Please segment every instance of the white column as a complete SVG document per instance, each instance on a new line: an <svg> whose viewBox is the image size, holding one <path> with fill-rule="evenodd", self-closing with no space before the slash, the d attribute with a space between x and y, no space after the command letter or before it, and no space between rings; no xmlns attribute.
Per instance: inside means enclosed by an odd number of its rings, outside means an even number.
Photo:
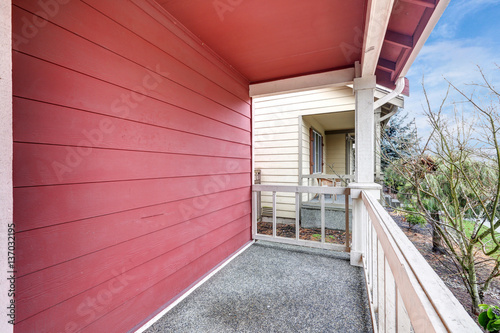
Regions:
<svg viewBox="0 0 500 333"><path fill-rule="evenodd" d="M12 145L12 54L11 36L12 32L11 23L11 1L5 0L0 0L0 222L0 305L2 310L0 312L0 332L13 332L13 326L7 322L11 319L6 315L10 312L8 308L11 299L8 295L10 285L10 281L6 280L10 277L8 262L8 225L12 224L13 218L12 173L12 158L13 154Z"/></svg>
<svg viewBox="0 0 500 333"><path fill-rule="evenodd" d="M382 136L380 119L381 115L381 108L377 108L374 113L375 131L375 140L374 144L375 154L375 180L378 184L381 180L382 173L381 168L381 142Z"/></svg>
<svg viewBox="0 0 500 333"><path fill-rule="evenodd" d="M353 213L353 223L351 251L351 265L362 266L362 257L366 250L366 233L368 221L368 215L360 195L362 191L369 191L377 198L379 198L380 190L380 185L374 183L375 159L375 127L374 104L374 92L376 84L376 80L375 76L368 76L354 79L355 107L355 182L349 185L353 202L352 215Z"/></svg>
<svg viewBox="0 0 500 333"><path fill-rule="evenodd" d="M374 126L374 91L376 84L376 80L374 75L365 77L354 79L355 107L355 183L374 183L374 143L375 139Z"/></svg>

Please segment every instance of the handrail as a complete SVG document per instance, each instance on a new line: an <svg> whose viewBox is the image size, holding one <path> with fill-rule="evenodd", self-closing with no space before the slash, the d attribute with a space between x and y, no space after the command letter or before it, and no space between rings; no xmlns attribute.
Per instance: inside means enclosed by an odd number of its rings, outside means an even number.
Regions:
<svg viewBox="0 0 500 333"><path fill-rule="evenodd" d="M379 322L376 328L380 331L386 331L387 313L381 314L380 311L387 311L387 307L393 305L381 304L380 297L385 299L386 295L378 292L380 281L384 281L384 290L386 290L386 279L394 280L396 292L396 304L399 293L413 328L417 332L482 332L477 325L431 267L396 224L387 212L372 195L362 190L362 199L370 220L366 237L366 252L363 261L368 287L372 311L379 311L378 319L385 322ZM380 272L380 265L385 266L386 259L392 276L386 277L386 267ZM393 322L397 325L397 315ZM394 311L399 312L396 306ZM384 277L379 276L379 272Z"/></svg>
<svg viewBox="0 0 500 333"><path fill-rule="evenodd" d="M319 178L334 179L345 179L354 180L354 175L344 175L326 174L305 174L307 175L302 175L302 178L308 178L315 179Z"/></svg>
<svg viewBox="0 0 500 333"><path fill-rule="evenodd" d="M287 185L275 184L255 184L251 187L253 191L266 191L268 192L273 191L277 192L300 193L308 193L325 194L350 195L350 188L344 187L338 187L316 186Z"/></svg>

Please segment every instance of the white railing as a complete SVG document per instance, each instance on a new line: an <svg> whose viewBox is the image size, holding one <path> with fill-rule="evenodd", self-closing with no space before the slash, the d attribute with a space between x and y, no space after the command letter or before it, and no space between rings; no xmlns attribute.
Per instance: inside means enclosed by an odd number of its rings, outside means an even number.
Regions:
<svg viewBox="0 0 500 333"><path fill-rule="evenodd" d="M270 185L262 185L258 184L252 186L253 196L252 231L253 239L262 240L313 247L323 248L349 252L350 250L349 223L349 199L350 189L341 187L311 186ZM345 195L345 244L339 244L327 243L325 232L326 228L325 207L325 195ZM319 194L321 226L321 238L318 242L300 239L300 214L301 194ZM277 212L277 193L295 193L295 238L290 238L280 237L277 233L277 223L278 219ZM272 193L272 236L264 235L257 232L258 218L262 209L259 196L260 192L268 192Z"/></svg>
<svg viewBox="0 0 500 333"><path fill-rule="evenodd" d="M374 332L470 332L482 332L481 330L422 256L400 229L387 212L372 195L365 191L361 191L361 197L368 216L368 225L365 236L365 254L363 258L363 263L373 324Z"/></svg>

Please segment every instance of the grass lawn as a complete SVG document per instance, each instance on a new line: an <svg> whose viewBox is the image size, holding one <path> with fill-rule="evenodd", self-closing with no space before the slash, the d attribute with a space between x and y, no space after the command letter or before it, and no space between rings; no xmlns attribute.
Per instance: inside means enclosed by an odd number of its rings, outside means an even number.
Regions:
<svg viewBox="0 0 500 333"><path fill-rule="evenodd" d="M469 238L473 231L474 226L474 222L472 221L465 220L464 223L464 231ZM486 245L486 248L488 252L494 249L495 245L496 244L492 241L492 237L491 234L487 236L486 236L483 241ZM481 232L488 230L489 228L485 226L481 227ZM500 234L498 231L494 231L497 237L495 238L500 239ZM500 255L497 251L497 256ZM485 224L489 223L490 222L486 222Z"/></svg>

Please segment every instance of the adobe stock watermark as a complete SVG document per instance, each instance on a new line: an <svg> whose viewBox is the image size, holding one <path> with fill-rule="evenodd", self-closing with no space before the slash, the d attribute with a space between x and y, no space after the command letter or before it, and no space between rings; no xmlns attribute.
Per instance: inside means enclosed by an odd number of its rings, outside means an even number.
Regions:
<svg viewBox="0 0 500 333"><path fill-rule="evenodd" d="M196 212L204 209L208 207L212 200L216 198L217 193L226 190L230 182L230 173L237 173L241 166L235 161L228 161L225 166L225 174L212 176L204 184L199 187L195 187L193 190L195 197L192 202L192 206L185 203L182 203L178 206L184 221L188 220L194 217Z"/></svg>
<svg viewBox="0 0 500 333"><path fill-rule="evenodd" d="M7 273L9 276L7 279L9 288L7 294L9 301L7 309L8 324L15 325L16 309L16 301L15 297L16 289L16 275L17 271L15 269L15 224L11 222L8 226L7 259L7 264L8 268Z"/></svg>
<svg viewBox="0 0 500 333"><path fill-rule="evenodd" d="M48 20L58 15L62 6L67 4L72 0L38 0L36 3L40 10L37 11L29 17L23 16L21 19L23 23L21 30L21 34L15 33L13 31L12 38L13 49L18 49L21 44L26 44L38 35L40 29L47 25Z"/></svg>
<svg viewBox="0 0 500 333"><path fill-rule="evenodd" d="M72 321L67 323L64 328L64 332L69 333L77 332L78 331L85 326L93 322L99 315L105 311L107 306L112 302L114 297L123 291L132 282L136 280L137 276L132 275L123 268L122 269L121 273L113 269L112 273L114 277L110 280L97 292L86 297L76 308L76 314L80 317L84 317L82 322L78 322Z"/></svg>
<svg viewBox="0 0 500 333"><path fill-rule="evenodd" d="M223 22L225 18L225 14L228 12L233 12L238 6L242 4L244 0L213 0L212 4L221 22Z"/></svg>
<svg viewBox="0 0 500 333"><path fill-rule="evenodd" d="M75 147L65 147L67 152L63 160L56 160L51 163L52 170L59 181L63 180L65 175L72 172L74 169L79 167L86 157L92 154L93 148L101 145L104 141L106 135L110 135L115 131L116 127L113 121L113 118L103 117L99 122L95 128L86 129L82 129L80 133L83 138ZM155 71L151 70L143 77L141 84L133 87L131 91L122 94L111 102L110 109L113 114L122 118L126 118L132 110L138 107L140 102L147 98L148 92L154 91L169 74L168 72L163 72L157 63Z"/></svg>

